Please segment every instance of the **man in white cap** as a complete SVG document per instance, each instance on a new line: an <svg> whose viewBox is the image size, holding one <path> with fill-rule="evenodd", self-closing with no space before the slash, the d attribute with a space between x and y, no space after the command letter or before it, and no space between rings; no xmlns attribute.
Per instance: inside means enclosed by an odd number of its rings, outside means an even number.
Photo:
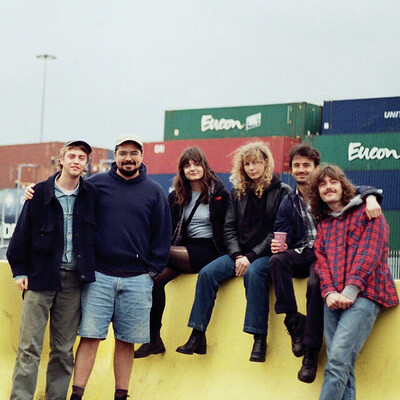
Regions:
<svg viewBox="0 0 400 400"><path fill-rule="evenodd" d="M97 189L83 178L92 150L88 143L80 140L67 142L62 148L58 162L58 172L36 185L34 198L25 202L24 206L8 248L7 255L17 287L23 291L23 299L20 335L14 372L11 400L33 399L35 390L45 331L48 319L50 332L50 351L47 369L45 396L47 400L66 399L73 368L73 349L80 318L80 304L82 283L94 282L95 255L93 246L96 222L96 207Z"/></svg>
<svg viewBox="0 0 400 400"><path fill-rule="evenodd" d="M99 190L99 201L96 238L96 282L85 286L82 296L82 317L79 333L81 339L76 356L72 400L81 399L93 367L99 342L106 338L109 325L112 320L115 339L114 368L115 382L115 400L127 400L128 392L134 357L134 343L146 343L150 341L149 326L149 319L152 302L153 277L164 268L167 263L170 246L171 229L170 212L166 197L161 186L147 176L143 158L143 144L140 138L135 135L122 135L116 142L114 157L115 161L108 172L94 175L89 179Z"/></svg>

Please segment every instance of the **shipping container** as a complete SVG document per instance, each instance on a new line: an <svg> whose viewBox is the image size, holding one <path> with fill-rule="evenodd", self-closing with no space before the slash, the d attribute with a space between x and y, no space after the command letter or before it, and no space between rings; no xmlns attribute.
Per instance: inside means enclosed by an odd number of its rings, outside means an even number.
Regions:
<svg viewBox="0 0 400 400"><path fill-rule="evenodd" d="M384 214L387 222L390 228L389 242L389 246L390 250L400 250L400 211L385 211Z"/></svg>
<svg viewBox="0 0 400 400"><path fill-rule="evenodd" d="M400 97L387 97L385 98L375 98L348 100L325 101L322 113L322 134L338 134L361 133L396 132L400 132Z"/></svg>
<svg viewBox="0 0 400 400"><path fill-rule="evenodd" d="M279 174L283 171L289 171L288 158L288 153L290 148L300 141L296 139L283 137L255 137L251 138L213 139L191 140L186 140L144 143L144 163L146 166L149 174L176 174L178 161L181 154L186 147L197 146L201 148L204 152L212 169L218 173L226 173L231 171L233 152L239 147L247 143L255 141L263 141L268 145L273 155L275 163L275 172Z"/></svg>
<svg viewBox="0 0 400 400"><path fill-rule="evenodd" d="M323 161L337 165L346 170L400 170L400 132L395 133L365 134L331 135L323 135L310 137L306 139L309 143L319 151Z"/></svg>
<svg viewBox="0 0 400 400"><path fill-rule="evenodd" d="M56 171L56 161L64 143L58 142L47 142L43 143L24 144L0 146L0 188L7 188L22 187L33 182L38 182L46 179ZM93 148L91 160L89 167L89 174L101 171L101 161L110 158L110 151L107 149Z"/></svg>
<svg viewBox="0 0 400 400"><path fill-rule="evenodd" d="M281 136L296 138L302 138L307 135L321 133L321 106L303 102L299 103L293 103L251 106L197 109L165 111L164 140L208 139L215 138L239 138Z"/></svg>

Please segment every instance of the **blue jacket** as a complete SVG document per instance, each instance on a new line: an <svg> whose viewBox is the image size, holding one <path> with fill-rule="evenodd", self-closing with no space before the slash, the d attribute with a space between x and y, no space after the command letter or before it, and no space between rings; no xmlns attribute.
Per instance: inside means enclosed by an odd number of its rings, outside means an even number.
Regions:
<svg viewBox="0 0 400 400"><path fill-rule="evenodd" d="M14 276L27 275L29 289L37 291L52 290L58 291L62 290L60 269L64 247L64 229L63 210L55 195L54 182L58 173L35 185L35 194L32 200L26 201L23 208L7 250L7 257ZM83 282L91 282L95 281L94 270L95 265L94 238L96 226L96 212L97 190L93 185L80 178L79 192L74 204L73 225L73 246L79 278Z"/></svg>
<svg viewBox="0 0 400 400"><path fill-rule="evenodd" d="M306 235L303 219L301 213L299 196L296 194L296 190L294 190L284 198L280 205L275 222L274 231L283 232L287 232L286 243L288 244L288 248L296 248L300 247ZM367 186L360 186L355 188L358 195L359 193L363 199L370 195L375 195L380 202L382 199L382 195L377 189Z"/></svg>

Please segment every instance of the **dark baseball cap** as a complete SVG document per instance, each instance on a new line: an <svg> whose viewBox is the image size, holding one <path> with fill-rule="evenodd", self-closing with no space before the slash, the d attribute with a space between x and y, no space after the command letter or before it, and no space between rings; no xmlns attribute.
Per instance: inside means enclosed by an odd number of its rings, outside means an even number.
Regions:
<svg viewBox="0 0 400 400"><path fill-rule="evenodd" d="M92 149L90 145L86 142L81 140L72 140L65 143L64 148L68 147L69 146L82 146L87 150L88 154L90 154L92 153Z"/></svg>

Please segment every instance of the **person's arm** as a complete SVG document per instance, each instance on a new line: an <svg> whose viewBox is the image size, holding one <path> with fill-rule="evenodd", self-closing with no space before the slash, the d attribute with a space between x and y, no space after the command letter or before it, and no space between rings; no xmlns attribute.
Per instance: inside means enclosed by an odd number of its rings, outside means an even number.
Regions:
<svg viewBox="0 0 400 400"><path fill-rule="evenodd" d="M30 263L31 239L31 221L30 217L31 211L31 202L25 202L7 250L7 258L12 270L13 276L18 278L15 282L20 289L28 289L28 267Z"/></svg>
<svg viewBox="0 0 400 400"><path fill-rule="evenodd" d="M34 189L33 189L35 185L36 184L32 183L30 185L25 188L24 195L24 200L31 200L33 198L34 194Z"/></svg>
<svg viewBox="0 0 400 400"><path fill-rule="evenodd" d="M383 216L369 220L360 214L358 218L361 225L362 233L357 243L357 248L355 256L346 275L345 289L342 293L346 291L348 286L351 285L356 286L360 292L364 290L368 280L373 270L379 266L382 254L385 250L385 245L388 241L389 229L387 224Z"/></svg>
<svg viewBox="0 0 400 400"><path fill-rule="evenodd" d="M366 214L369 219L376 218L382 214L382 210L379 204L383 198L381 189L377 189L373 187L369 186L356 186L356 193L360 195L362 200L366 203Z"/></svg>
<svg viewBox="0 0 400 400"><path fill-rule="evenodd" d="M232 189L229 201L225 219L224 230L224 238L228 253L234 259L238 256L242 256L242 250L240 246L238 236L237 221L236 202L235 197L236 197L234 189Z"/></svg>
<svg viewBox="0 0 400 400"><path fill-rule="evenodd" d="M150 246L150 252L148 258L150 265L158 272L162 272L167 263L171 244L171 216L169 204L164 194L160 192L159 197L153 210L151 215L152 235Z"/></svg>

